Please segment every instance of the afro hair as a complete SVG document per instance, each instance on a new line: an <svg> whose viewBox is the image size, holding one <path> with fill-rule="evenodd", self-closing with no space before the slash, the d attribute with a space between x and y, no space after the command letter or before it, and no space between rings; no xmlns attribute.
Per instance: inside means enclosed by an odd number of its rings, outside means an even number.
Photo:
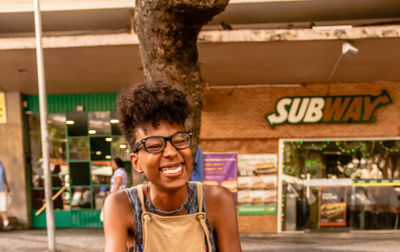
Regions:
<svg viewBox="0 0 400 252"><path fill-rule="evenodd" d="M153 82L147 82L136 84L128 88L121 91L117 104L117 109L119 120L119 125L124 136L132 148L136 141L136 129L141 126L147 123L151 123L154 127L158 127L160 120L165 120L171 124L175 123L184 126L186 120L190 112L190 106L185 92L160 81Z"/></svg>

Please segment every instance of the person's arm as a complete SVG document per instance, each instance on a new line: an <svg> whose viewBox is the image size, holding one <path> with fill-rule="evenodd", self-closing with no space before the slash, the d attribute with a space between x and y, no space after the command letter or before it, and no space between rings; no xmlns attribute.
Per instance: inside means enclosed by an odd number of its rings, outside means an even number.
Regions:
<svg viewBox="0 0 400 252"><path fill-rule="evenodd" d="M238 229L237 212L233 195L228 189L220 186L205 186L205 192L207 213L209 217L210 223L213 229L216 231L219 251L224 252L242 252L241 248Z"/></svg>
<svg viewBox="0 0 400 252"><path fill-rule="evenodd" d="M126 252L128 235L129 230L134 230L134 222L130 204L126 194L123 190L120 192L114 193L107 197L104 205L103 214L104 214L103 221L105 240L105 252Z"/></svg>
<svg viewBox="0 0 400 252"><path fill-rule="evenodd" d="M3 180L7 190L7 193L10 193L10 187L9 186L6 178L3 179L5 180Z"/></svg>
<svg viewBox="0 0 400 252"><path fill-rule="evenodd" d="M118 191L121 184L122 178L121 176L117 176L116 178L115 176L115 181L114 185L113 190L111 193L117 192Z"/></svg>

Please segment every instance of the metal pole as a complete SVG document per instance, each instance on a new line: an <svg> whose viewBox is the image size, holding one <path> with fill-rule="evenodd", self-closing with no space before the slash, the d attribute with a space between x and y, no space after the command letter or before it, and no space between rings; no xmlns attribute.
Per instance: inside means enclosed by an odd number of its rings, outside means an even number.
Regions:
<svg viewBox="0 0 400 252"><path fill-rule="evenodd" d="M44 68L43 52L42 43L42 28L40 10L39 0L34 0L35 33L36 39L36 47L38 82L39 95L40 115L41 136L42 150L43 165L44 175L45 189L46 215L47 232L48 240L48 247L49 251L55 251L55 227L54 218L53 203L51 199L52 195L52 186L51 175L50 171L48 135L47 122L47 113L46 90Z"/></svg>

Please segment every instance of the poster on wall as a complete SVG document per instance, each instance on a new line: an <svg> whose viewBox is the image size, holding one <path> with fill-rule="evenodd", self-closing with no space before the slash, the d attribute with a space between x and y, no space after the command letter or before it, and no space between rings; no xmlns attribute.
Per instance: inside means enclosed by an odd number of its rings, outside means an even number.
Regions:
<svg viewBox="0 0 400 252"><path fill-rule="evenodd" d="M334 186L330 187L320 187L320 226L346 226L346 213L347 201L346 203L347 195L347 188L343 186Z"/></svg>
<svg viewBox="0 0 400 252"><path fill-rule="evenodd" d="M277 154L247 154L245 155L238 155L238 210L239 214L276 214L277 190Z"/></svg>
<svg viewBox="0 0 400 252"><path fill-rule="evenodd" d="M6 103L5 94L4 92L0 92L0 123L5 124L3 123L7 123L6 107Z"/></svg>
<svg viewBox="0 0 400 252"><path fill-rule="evenodd" d="M203 183L206 184L220 185L230 189L233 193L237 193L237 153L203 153L204 171L204 178Z"/></svg>

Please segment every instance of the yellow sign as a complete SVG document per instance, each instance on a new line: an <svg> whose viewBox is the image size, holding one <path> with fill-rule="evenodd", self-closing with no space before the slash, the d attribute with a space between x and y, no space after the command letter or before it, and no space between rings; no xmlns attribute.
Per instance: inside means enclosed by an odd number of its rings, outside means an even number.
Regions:
<svg viewBox="0 0 400 252"><path fill-rule="evenodd" d="M0 92L0 123L5 123L7 122L6 107L5 93L4 92Z"/></svg>

